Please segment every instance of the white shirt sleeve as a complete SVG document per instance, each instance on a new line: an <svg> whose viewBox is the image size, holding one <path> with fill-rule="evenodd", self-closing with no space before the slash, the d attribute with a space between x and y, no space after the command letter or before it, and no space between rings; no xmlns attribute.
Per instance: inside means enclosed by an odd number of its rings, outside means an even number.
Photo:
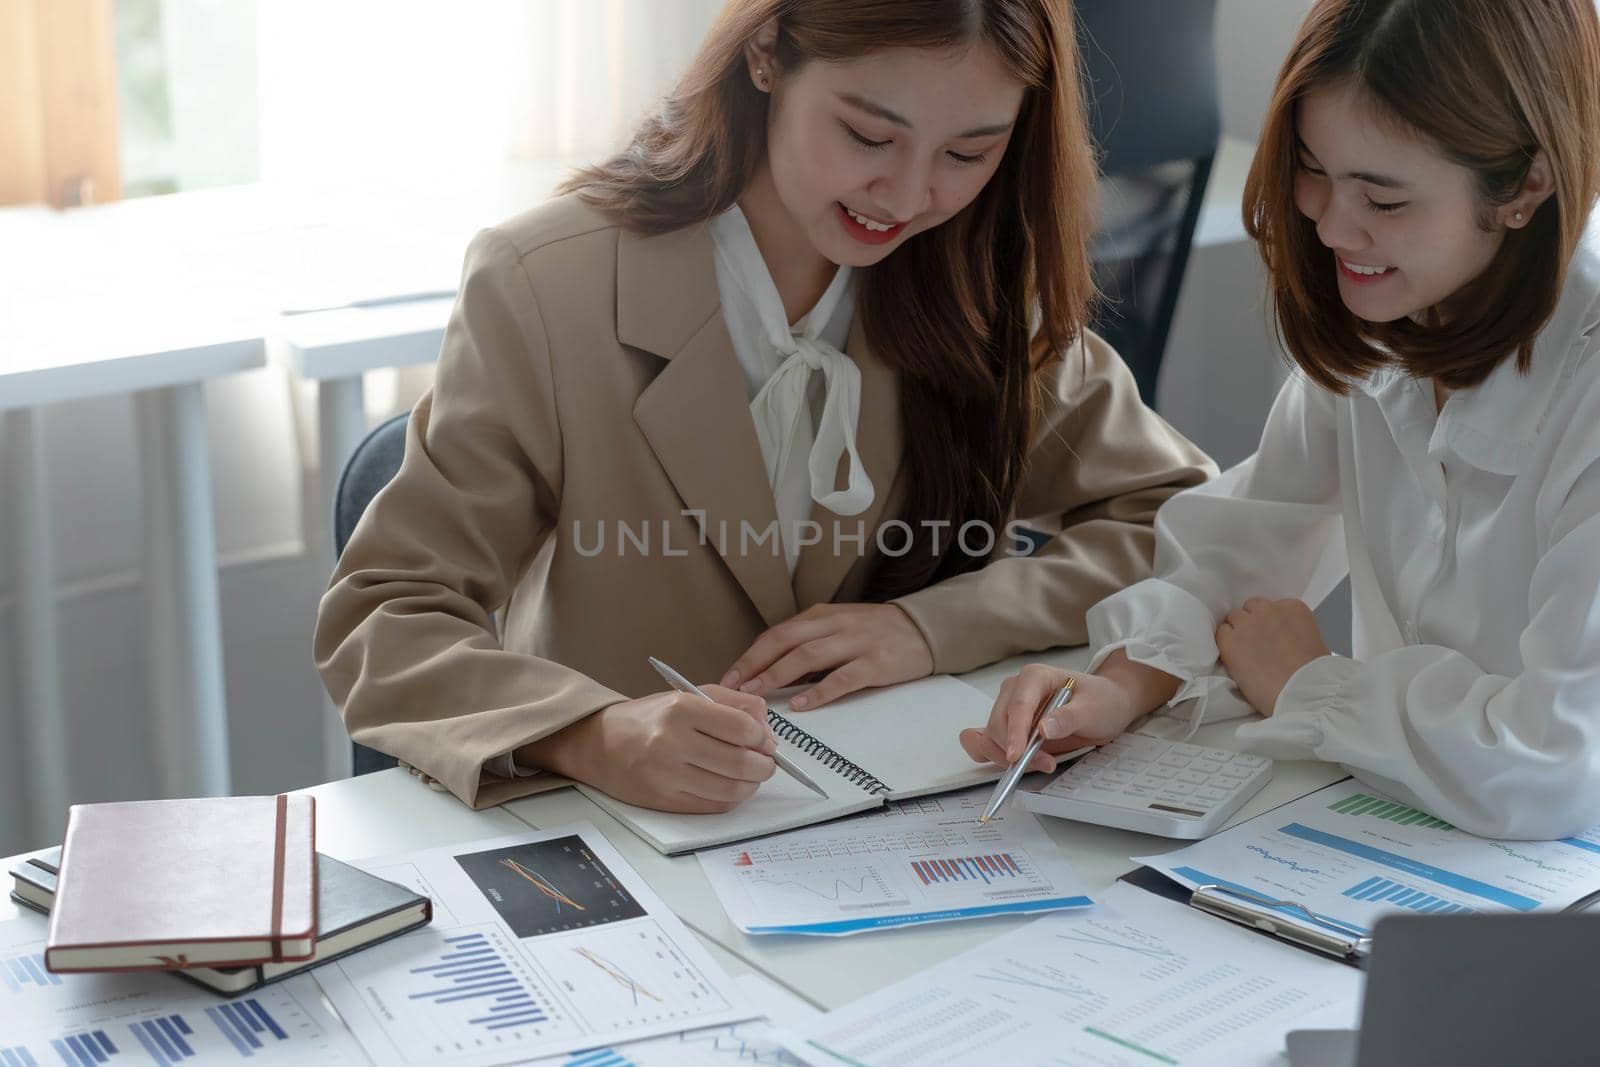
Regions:
<svg viewBox="0 0 1600 1067"><path fill-rule="evenodd" d="M1249 712L1244 702L1209 699L1233 684L1219 664L1214 632L1226 614L1250 597L1299 598L1315 605L1335 587L1347 569L1340 504L1336 397L1295 372L1281 389L1269 415L1257 453L1209 483L1181 492L1163 505L1156 518L1155 576L1103 600L1088 613L1089 640L1094 652L1090 670L1119 648L1133 661L1158 668L1183 682L1171 704L1206 696L1196 707L1196 717L1216 719Z"/></svg>
<svg viewBox="0 0 1600 1067"><path fill-rule="evenodd" d="M485 763L485 769L499 777L511 780L537 776L545 772L539 768L528 768L516 762L514 752L508 752L501 756L490 760Z"/></svg>
<svg viewBox="0 0 1600 1067"><path fill-rule="evenodd" d="M1486 673L1460 652L1437 646L1408 646L1357 662L1328 655L1306 665L1289 680L1270 719L1241 727L1238 735L1256 751L1282 758L1313 758L1345 764L1381 790L1483 837L1532 839L1553 838L1582 832L1600 819L1600 466L1597 462L1575 481L1556 514L1529 588L1529 622L1518 639L1523 669L1516 678Z"/></svg>

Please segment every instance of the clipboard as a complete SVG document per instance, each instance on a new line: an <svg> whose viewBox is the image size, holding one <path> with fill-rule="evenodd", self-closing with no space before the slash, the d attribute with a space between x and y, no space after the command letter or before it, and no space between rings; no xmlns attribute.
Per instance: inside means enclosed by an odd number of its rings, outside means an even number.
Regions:
<svg viewBox="0 0 1600 1067"><path fill-rule="evenodd" d="M1152 868L1142 866L1121 876L1119 880L1172 901L1193 907L1306 951L1330 958L1353 967L1364 968L1371 952L1373 938L1314 915L1297 902L1260 896L1217 885L1204 885L1193 891ZM1293 909L1326 929L1313 931L1281 920L1273 908Z"/></svg>
<svg viewBox="0 0 1600 1067"><path fill-rule="evenodd" d="M1366 967L1373 945L1372 937L1344 928L1337 923L1313 915L1299 902L1271 898L1216 885L1204 885L1192 891L1153 868L1141 866L1121 876L1119 880L1172 901L1193 907L1291 945L1361 969ZM1280 921L1272 908L1285 908L1297 911L1327 930L1315 931ZM1559 909L1559 913L1587 911L1600 903L1599 889Z"/></svg>

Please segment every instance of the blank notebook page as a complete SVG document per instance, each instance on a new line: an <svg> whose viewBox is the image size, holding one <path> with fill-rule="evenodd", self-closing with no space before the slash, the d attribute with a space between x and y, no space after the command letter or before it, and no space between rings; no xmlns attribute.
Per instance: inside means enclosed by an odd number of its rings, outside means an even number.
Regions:
<svg viewBox="0 0 1600 1067"><path fill-rule="evenodd" d="M786 702L773 706L782 716L882 781L894 796L934 793L967 786L998 777L1000 769L972 761L957 740L960 730L985 724L993 703L984 693L948 675L936 675L901 685L855 694L813 711L791 711Z"/></svg>

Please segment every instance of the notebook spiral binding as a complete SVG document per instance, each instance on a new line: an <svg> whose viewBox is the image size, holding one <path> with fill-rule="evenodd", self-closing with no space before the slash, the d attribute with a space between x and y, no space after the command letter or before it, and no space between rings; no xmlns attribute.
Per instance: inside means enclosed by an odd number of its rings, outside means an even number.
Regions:
<svg viewBox="0 0 1600 1067"><path fill-rule="evenodd" d="M808 756L818 761L853 784L872 794L889 793L889 787L879 779L867 771L775 711L768 709L767 713L770 725L778 738L795 746Z"/></svg>

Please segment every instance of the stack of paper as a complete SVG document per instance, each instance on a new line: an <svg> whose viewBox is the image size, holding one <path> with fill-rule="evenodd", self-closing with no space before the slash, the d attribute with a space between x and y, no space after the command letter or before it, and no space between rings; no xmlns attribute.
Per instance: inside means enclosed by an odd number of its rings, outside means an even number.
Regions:
<svg viewBox="0 0 1600 1067"><path fill-rule="evenodd" d="M822 1018L799 1032L796 1050L817 1063L880 1067L905 1064L1005 1064L1009 1067L1149 1067L1158 1064L1281 1067L1285 1033L1292 1029L1352 1026L1363 980L1359 972L1120 883L1097 909L1043 918Z"/></svg>

